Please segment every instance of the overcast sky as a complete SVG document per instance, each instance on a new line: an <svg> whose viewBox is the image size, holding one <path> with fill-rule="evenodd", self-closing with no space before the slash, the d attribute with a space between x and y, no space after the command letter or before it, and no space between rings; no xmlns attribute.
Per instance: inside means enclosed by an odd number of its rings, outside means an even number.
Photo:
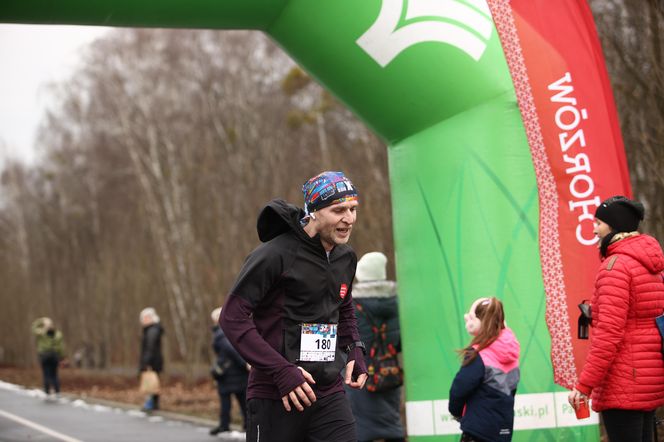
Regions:
<svg viewBox="0 0 664 442"><path fill-rule="evenodd" d="M0 24L0 162L7 157L19 158L27 162L34 162L35 154L33 146L36 129L45 109L49 96L45 86L48 82L66 79L73 71L83 48L110 29L101 27L14 25Z"/></svg>

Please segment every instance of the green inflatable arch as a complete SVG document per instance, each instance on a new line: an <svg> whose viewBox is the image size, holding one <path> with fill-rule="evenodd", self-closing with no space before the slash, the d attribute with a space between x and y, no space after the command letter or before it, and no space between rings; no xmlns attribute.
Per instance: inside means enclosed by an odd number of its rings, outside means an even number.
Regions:
<svg viewBox="0 0 664 442"><path fill-rule="evenodd" d="M184 1L167 0L5 0L0 7L0 22L262 30L282 46L297 62L362 118L388 145L407 392L406 413L410 441L458 440L458 425L446 411L450 383L459 366L455 351L468 343L462 316L476 297L496 295L505 302L508 323L520 339L522 378L516 400L515 441L556 440L598 440L597 417L578 422L566 402L566 387L573 385L587 345L575 337L576 304L590 295L597 260L591 223L595 205L611 193L630 194L629 183L613 103L590 13L584 0L198 0Z"/></svg>

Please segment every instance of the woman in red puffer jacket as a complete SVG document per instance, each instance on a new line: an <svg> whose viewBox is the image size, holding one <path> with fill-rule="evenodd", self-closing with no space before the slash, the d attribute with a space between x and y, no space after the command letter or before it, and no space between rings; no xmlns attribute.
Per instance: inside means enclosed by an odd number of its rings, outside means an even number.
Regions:
<svg viewBox="0 0 664 442"><path fill-rule="evenodd" d="M606 199L598 208L595 215L595 233L600 239L600 252L602 259L591 304L592 314L592 329L590 350L576 386L569 396L570 403L574 406L591 396L593 410L601 412L610 442L651 442L653 438L654 413L656 408L664 404L664 361L662 351L662 339L654 319L664 312L664 254L656 239L636 231L644 215L644 205L621 196Z"/></svg>

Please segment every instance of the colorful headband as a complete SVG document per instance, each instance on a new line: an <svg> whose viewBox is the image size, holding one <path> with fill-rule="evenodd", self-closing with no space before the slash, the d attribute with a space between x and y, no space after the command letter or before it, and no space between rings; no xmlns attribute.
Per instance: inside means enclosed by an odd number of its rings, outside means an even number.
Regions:
<svg viewBox="0 0 664 442"><path fill-rule="evenodd" d="M304 198L304 210L307 215L311 213L336 203L357 200L358 194L356 189L348 178L342 172L326 171L309 179L302 187Z"/></svg>

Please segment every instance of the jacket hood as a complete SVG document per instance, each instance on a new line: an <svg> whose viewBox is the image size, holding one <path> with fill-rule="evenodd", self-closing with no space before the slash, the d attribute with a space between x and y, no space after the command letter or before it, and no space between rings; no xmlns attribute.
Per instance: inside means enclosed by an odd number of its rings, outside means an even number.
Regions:
<svg viewBox="0 0 664 442"><path fill-rule="evenodd" d="M506 366L512 364L518 363L519 353L520 355L520 345L512 330L506 327L501 332L498 338L488 347L480 351L484 359L486 353L491 353L491 359L497 361L501 364Z"/></svg>
<svg viewBox="0 0 664 442"><path fill-rule="evenodd" d="M387 280L380 281L358 282L353 284L352 293L352 298L367 298L371 297L376 298L384 298L396 296L396 282Z"/></svg>
<svg viewBox="0 0 664 442"><path fill-rule="evenodd" d="M299 234L304 232L300 225L300 221L305 215L303 210L280 199L274 199L267 204L261 211L258 217L257 224L257 230L259 238L261 242L267 242L283 233L293 230Z"/></svg>
<svg viewBox="0 0 664 442"><path fill-rule="evenodd" d="M664 254L660 245L654 237L643 234L638 235L625 238L610 245L608 249L608 256L618 253L627 255L633 258L643 265L652 274L664 271Z"/></svg>

